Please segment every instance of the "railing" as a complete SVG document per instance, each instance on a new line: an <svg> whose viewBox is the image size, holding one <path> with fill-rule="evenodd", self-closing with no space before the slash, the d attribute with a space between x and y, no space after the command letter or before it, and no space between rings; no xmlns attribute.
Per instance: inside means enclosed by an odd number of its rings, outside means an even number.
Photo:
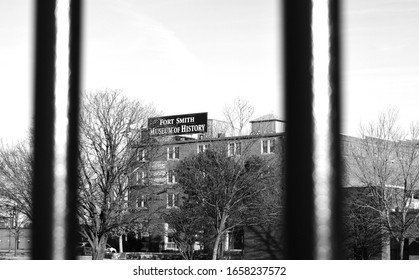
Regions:
<svg viewBox="0 0 419 280"><path fill-rule="evenodd" d="M35 70L34 107L35 118L34 145L33 211L33 229L32 234L33 246L32 259L76 259L77 225L76 215L77 193L78 126L80 79L81 0L38 0L36 4Z"/></svg>
<svg viewBox="0 0 419 280"><path fill-rule="evenodd" d="M178 249L175 243L173 242L166 242L164 248L165 246L165 250L178 250Z"/></svg>
<svg viewBox="0 0 419 280"><path fill-rule="evenodd" d="M339 139L340 123L340 88L339 35L339 0L321 1L291 1L284 1L283 17L284 31L284 59L287 135L286 161L287 213L287 259L340 259L340 233L340 184L341 172Z"/></svg>
<svg viewBox="0 0 419 280"><path fill-rule="evenodd" d="M283 11L284 37L285 81L287 134L286 174L287 192L287 259L340 259L339 240L340 196L339 192L340 172L339 130L340 112L339 14L338 0L320 1L289 0L284 2ZM77 235L76 220L77 157L80 60L81 0L38 0L36 8L35 89L35 104L34 183L33 196L34 200L33 239L33 259L74 259Z"/></svg>

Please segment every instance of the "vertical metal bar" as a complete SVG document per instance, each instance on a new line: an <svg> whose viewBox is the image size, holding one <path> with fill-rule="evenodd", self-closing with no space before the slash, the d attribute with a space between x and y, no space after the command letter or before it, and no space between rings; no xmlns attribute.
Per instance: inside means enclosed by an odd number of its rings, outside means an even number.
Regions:
<svg viewBox="0 0 419 280"><path fill-rule="evenodd" d="M313 93L311 84L312 80L312 52L311 29L312 5L311 1L284 1L283 15L284 21L284 58L286 121L287 121L286 140L286 201L287 259L314 259L314 221L313 217L314 201L314 184L312 179L313 169L312 155L313 151L313 129L312 106Z"/></svg>
<svg viewBox="0 0 419 280"><path fill-rule="evenodd" d="M34 112L35 116L34 121L34 157L33 200L32 259L52 259L52 243L53 177L52 173L53 167L53 152L54 104L55 56L56 29L55 24L55 0L38 0L36 7L35 69L35 85Z"/></svg>
<svg viewBox="0 0 419 280"><path fill-rule="evenodd" d="M292 259L330 259L339 257L337 236L339 232L339 202L340 174L339 131L339 93L338 26L338 11L337 0L325 1L284 1L284 41L286 107L287 129L286 171L287 197L287 258Z"/></svg>
<svg viewBox="0 0 419 280"><path fill-rule="evenodd" d="M71 23L71 20L80 20L80 2L76 1L70 5L71 0L47 1L37 1L36 16L35 101L34 177L33 200L34 198L33 245L32 259L58 259L75 258L75 252L74 248L76 229L75 216L76 212L77 162L75 158L77 154L77 121L78 111L80 38L80 23ZM70 42L70 36L75 42ZM76 9L70 12L71 7Z"/></svg>
<svg viewBox="0 0 419 280"><path fill-rule="evenodd" d="M69 97L69 102L68 117L69 123L67 153L67 167L68 173L67 182L68 186L67 203L67 207L68 211L66 233L67 239L67 246L65 255L66 259L76 259L76 246L79 235L78 230L77 209L78 207L77 190L79 183L78 170L79 148L79 118L81 87L81 74L82 44L81 40L82 36L82 0L72 0L70 6L70 58Z"/></svg>
<svg viewBox="0 0 419 280"><path fill-rule="evenodd" d="M332 34L332 26L337 23L337 0L321 1L313 1L313 16L312 29L313 51L313 89L314 93L313 106L314 130L314 171L313 175L315 191L315 259L330 259L337 258L339 251L336 247L337 232L339 227L334 218L339 211L335 202L339 201L338 196L340 188L340 175L339 130L339 89L338 84L339 70L337 66L340 60L336 57L338 32L335 25Z"/></svg>
<svg viewBox="0 0 419 280"><path fill-rule="evenodd" d="M330 122L331 132L330 137L331 147L330 145L332 168L333 172L331 176L331 199L332 215L331 219L332 229L331 244L332 248L331 259L342 259L344 256L342 243L343 239L342 235L343 213L342 206L343 202L342 191L343 184L342 177L343 171L342 164L341 127L341 95L342 97L341 85L341 11L340 0L329 0L330 52L329 74L331 95L330 96Z"/></svg>

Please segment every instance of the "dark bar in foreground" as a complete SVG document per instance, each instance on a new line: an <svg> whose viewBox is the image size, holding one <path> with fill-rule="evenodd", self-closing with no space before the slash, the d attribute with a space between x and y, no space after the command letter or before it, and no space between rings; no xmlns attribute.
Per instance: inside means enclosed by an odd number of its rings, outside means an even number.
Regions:
<svg viewBox="0 0 419 280"><path fill-rule="evenodd" d="M76 259L75 246L77 238L76 202L77 189L78 113L80 78L80 59L81 5L80 0L66 1L60 1L61 8L57 14L59 2L52 0L39 0L36 4L35 58L34 99L34 147L33 210L32 245L32 259ZM58 42L64 42L64 46L58 46ZM63 129L62 123L68 123Z"/></svg>
<svg viewBox="0 0 419 280"><path fill-rule="evenodd" d="M326 5L318 4L324 1L284 1L283 9L285 78L287 137L286 162L286 184L287 188L286 201L287 206L286 223L287 248L286 259L340 259L340 252L340 187L341 168L340 159L340 86L339 41L339 12L338 1L332 0Z"/></svg>

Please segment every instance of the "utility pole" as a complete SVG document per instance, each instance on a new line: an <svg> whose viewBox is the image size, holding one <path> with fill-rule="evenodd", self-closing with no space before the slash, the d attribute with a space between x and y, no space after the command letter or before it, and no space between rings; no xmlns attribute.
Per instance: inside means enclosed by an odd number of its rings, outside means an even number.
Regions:
<svg viewBox="0 0 419 280"><path fill-rule="evenodd" d="M17 248L18 236L17 217L16 208L14 205L12 212L12 226L14 229L14 256L17 256Z"/></svg>
<svg viewBox="0 0 419 280"><path fill-rule="evenodd" d="M12 218L12 212L10 212L10 217L8 225L9 231L9 254L11 251L11 234Z"/></svg>

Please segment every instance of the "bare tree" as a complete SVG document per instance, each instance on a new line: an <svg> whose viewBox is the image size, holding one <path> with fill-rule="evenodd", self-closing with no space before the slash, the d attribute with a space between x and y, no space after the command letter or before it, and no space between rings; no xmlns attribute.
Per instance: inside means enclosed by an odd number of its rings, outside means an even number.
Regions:
<svg viewBox="0 0 419 280"><path fill-rule="evenodd" d="M22 227L30 223L32 219L32 159L33 159L30 140L21 141L14 145L3 145L0 149L0 210L7 222L10 233L14 238L14 251L15 257L17 252L19 236L21 232Z"/></svg>
<svg viewBox="0 0 419 280"><path fill-rule="evenodd" d="M32 220L32 168L33 158L30 140L18 142L17 144L8 146L4 145L0 148L0 197L15 208L16 211L23 214L27 219Z"/></svg>
<svg viewBox="0 0 419 280"><path fill-rule="evenodd" d="M194 257L195 248L194 247L197 242L201 242L201 233L204 229L204 225L201 218L197 218L197 208L192 205L183 204L179 210L179 208L168 211L163 215L164 219L168 224L170 228L170 231L166 233L173 241L176 245L182 257L187 260L192 260Z"/></svg>
<svg viewBox="0 0 419 280"><path fill-rule="evenodd" d="M229 126L233 136L238 136L242 135L244 129L252 117L254 113L254 109L251 105L249 101L244 99L236 98L231 106L225 106L223 112L226 120Z"/></svg>
<svg viewBox="0 0 419 280"><path fill-rule="evenodd" d="M30 225L30 221L26 215L22 215L18 210L18 208L15 203L9 201L4 199L0 199L0 219L6 222L6 224L9 230L9 253L11 250L12 245L10 236L13 236L14 241L13 248L15 257L17 254L19 239L22 229Z"/></svg>
<svg viewBox="0 0 419 280"><path fill-rule="evenodd" d="M245 227L244 245L247 251L247 257L259 259L261 258L278 259L283 259L285 251L285 237L283 233L285 224L285 203L284 198L285 190L283 172L284 157L280 155L275 161L270 162L269 170L270 174L266 183L269 184L262 192L254 197L254 203L260 206L254 209L255 213L251 215L253 221Z"/></svg>
<svg viewBox="0 0 419 280"><path fill-rule="evenodd" d="M353 201L354 205L365 208L376 213L381 223L383 233L398 242L400 256L402 260L405 239L411 237L411 232L416 223L419 211L412 209L413 199L419 187L419 126L415 124L411 125L410 133L405 133L398 124L398 112L393 109L379 116L378 121L361 128L361 139L353 148L350 169L351 174L357 178L360 186L368 188L369 199L365 201Z"/></svg>
<svg viewBox="0 0 419 280"><path fill-rule="evenodd" d="M182 160L177 167L178 181L186 196L186 203L190 206L192 205L196 214L196 221L200 222L207 239L211 239L212 247L212 259L217 259L223 251L220 247L222 240L230 230L244 226L257 224L260 220L255 215L261 207L258 197L267 189L275 185L272 166L266 160L256 156L244 156L244 152L239 156L233 156L227 157L227 151L220 149L211 148L206 151Z"/></svg>
<svg viewBox="0 0 419 280"><path fill-rule="evenodd" d="M137 143L140 139L141 130L145 125L148 117L155 116L156 112L154 107L137 101L131 100L121 95L119 91L111 90L106 90L87 95L82 106L80 131L81 135L80 146L80 174L81 186L79 190L81 233L88 240L92 247L92 259L100 259L104 257L106 243L111 234L119 231L131 224L141 222L141 216L137 209L129 202L130 186L128 178L132 169L132 165L136 162L140 147Z"/></svg>
<svg viewBox="0 0 419 280"><path fill-rule="evenodd" d="M364 206L370 204L369 190L366 188L346 188L345 191L343 208L344 218L344 238L343 243L345 250L345 254L348 259L361 259L365 260L370 259L376 259L380 257L383 251L383 247L382 236L383 232L382 227L382 222L376 211L372 211Z"/></svg>

